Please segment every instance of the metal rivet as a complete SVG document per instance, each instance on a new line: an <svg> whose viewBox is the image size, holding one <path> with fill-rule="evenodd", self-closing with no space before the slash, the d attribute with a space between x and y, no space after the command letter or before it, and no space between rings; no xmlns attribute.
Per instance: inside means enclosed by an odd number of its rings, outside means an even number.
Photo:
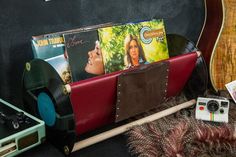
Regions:
<svg viewBox="0 0 236 157"><path fill-rule="evenodd" d="M68 92L65 86L62 86L62 90L65 96L66 94L67 96Z"/></svg>
<svg viewBox="0 0 236 157"><path fill-rule="evenodd" d="M119 108L116 109L119 110Z"/></svg>
<svg viewBox="0 0 236 157"><path fill-rule="evenodd" d="M31 65L28 61L25 65L27 71L30 71L31 67Z"/></svg>
<svg viewBox="0 0 236 157"><path fill-rule="evenodd" d="M70 153L69 147L68 146L64 146L64 153L67 155L71 154Z"/></svg>

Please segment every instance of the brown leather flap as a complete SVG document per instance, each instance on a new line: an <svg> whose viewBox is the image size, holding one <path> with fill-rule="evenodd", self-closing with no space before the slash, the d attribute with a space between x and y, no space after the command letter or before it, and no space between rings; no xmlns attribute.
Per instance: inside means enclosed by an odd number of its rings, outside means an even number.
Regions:
<svg viewBox="0 0 236 157"><path fill-rule="evenodd" d="M168 79L168 71L169 63L165 61L155 64L150 64L139 68L139 69L123 73L118 77L117 92L116 115L116 122L123 120L144 112L154 108L165 100L166 96Z"/></svg>

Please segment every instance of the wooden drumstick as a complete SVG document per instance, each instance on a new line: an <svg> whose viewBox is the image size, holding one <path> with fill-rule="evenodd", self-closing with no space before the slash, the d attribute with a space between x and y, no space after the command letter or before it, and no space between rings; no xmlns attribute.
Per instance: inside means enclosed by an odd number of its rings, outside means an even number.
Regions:
<svg viewBox="0 0 236 157"><path fill-rule="evenodd" d="M146 117L132 122L121 126L99 134L88 138L84 140L76 142L74 145L72 152L76 151L89 146L105 140L107 139L123 133L127 131L131 128L135 126L140 125L156 120L164 117L174 113L180 110L191 106L195 104L197 100L193 99L191 100L178 105L162 111L151 115Z"/></svg>

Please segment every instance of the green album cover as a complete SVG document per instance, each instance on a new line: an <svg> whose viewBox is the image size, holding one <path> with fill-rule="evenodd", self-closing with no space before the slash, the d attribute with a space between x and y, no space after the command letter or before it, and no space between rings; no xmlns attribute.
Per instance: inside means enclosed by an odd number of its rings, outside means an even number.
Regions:
<svg viewBox="0 0 236 157"><path fill-rule="evenodd" d="M63 34L61 33L56 33L52 34L44 35L33 37L31 41L34 58L37 58L42 59L48 62L58 73L65 84L72 82L70 69L68 61L64 54L65 52L65 48Z"/></svg>
<svg viewBox="0 0 236 157"><path fill-rule="evenodd" d="M120 25L103 28L98 29L99 38L105 70L105 73L108 73L116 71L122 70L142 64L145 64L154 62L169 58L168 48L167 43L165 28L163 19L154 19L154 20L135 23L131 23Z"/></svg>
<svg viewBox="0 0 236 157"><path fill-rule="evenodd" d="M56 35L45 36L33 37L31 41L32 45L33 52L34 56L34 58L46 59L60 55L64 54L64 49L65 51L64 44L64 40L62 34L54 34Z"/></svg>

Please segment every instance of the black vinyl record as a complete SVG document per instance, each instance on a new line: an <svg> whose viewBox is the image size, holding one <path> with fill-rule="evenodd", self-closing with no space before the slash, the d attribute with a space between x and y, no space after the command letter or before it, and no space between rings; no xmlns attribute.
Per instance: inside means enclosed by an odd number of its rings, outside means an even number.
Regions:
<svg viewBox="0 0 236 157"><path fill-rule="evenodd" d="M26 95L23 95L24 104L27 109L30 106L28 102L31 96L36 102L37 100L38 94L42 92L44 92L48 94L52 100L55 106L56 112L61 116L74 113L72 111L72 109L70 102L69 95L65 93L64 94L63 88L64 84L61 78L54 68L48 63L46 61L39 59L33 59L33 60L27 63L26 62L26 67L23 76L22 85L23 93ZM33 112L37 117L37 112Z"/></svg>
<svg viewBox="0 0 236 157"><path fill-rule="evenodd" d="M167 34L167 39L168 49L170 57L178 56L178 55L186 53L193 52L198 50L193 42L180 35L174 34Z"/></svg>
<svg viewBox="0 0 236 157"><path fill-rule="evenodd" d="M199 96L203 96L206 90L207 90L208 80L208 73L207 66L204 59L202 55L199 57L198 57L195 68L193 71L191 76L190 77L190 78L186 84L183 91L185 95L188 99L196 98ZM180 35L176 34L167 34L167 40L169 53L170 57L178 56L178 55L192 52L196 51L200 51L198 49L193 42Z"/></svg>
<svg viewBox="0 0 236 157"><path fill-rule="evenodd" d="M63 91L64 84L61 78L55 69L47 62L43 60L39 59L34 59L27 63L23 76L22 83L22 89L24 105L24 109L31 114L41 119L45 122L47 130L47 138L56 146L65 153L65 147L70 153L76 140L75 124L73 112L69 96L68 94Z"/></svg>

